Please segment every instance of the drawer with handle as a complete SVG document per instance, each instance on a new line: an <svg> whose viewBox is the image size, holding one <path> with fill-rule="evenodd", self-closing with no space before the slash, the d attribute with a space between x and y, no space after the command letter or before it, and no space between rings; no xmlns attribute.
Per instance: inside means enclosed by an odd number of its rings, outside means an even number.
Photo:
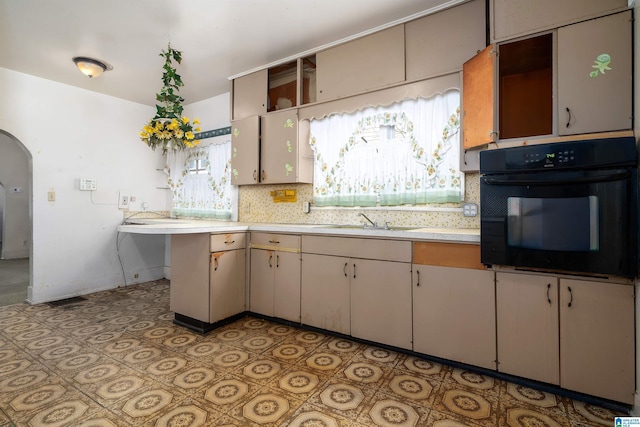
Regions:
<svg viewBox="0 0 640 427"><path fill-rule="evenodd" d="M246 233L226 233L222 234L211 234L210 239L210 252L218 252L228 250L233 250L246 248Z"/></svg>

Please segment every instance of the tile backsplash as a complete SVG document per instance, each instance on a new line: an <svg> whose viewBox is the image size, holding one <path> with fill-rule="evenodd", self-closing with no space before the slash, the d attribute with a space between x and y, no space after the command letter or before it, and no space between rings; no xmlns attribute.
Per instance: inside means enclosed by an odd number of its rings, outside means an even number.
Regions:
<svg viewBox="0 0 640 427"><path fill-rule="evenodd" d="M314 208L313 205L310 213L303 213L303 202L313 202L313 184L289 184L282 185L241 186L239 190L239 221L246 222L303 224L359 224L364 221L357 214L364 211L368 217L382 225L386 220L391 226L402 227L475 228L479 228L480 221L479 216L473 217L464 217L461 211L447 211L447 209L463 207L461 203L430 204L416 209L411 207L374 209L370 208ZM465 174L465 202L479 204L479 174ZM297 193L297 201L293 203L274 203L271 190L295 189Z"/></svg>

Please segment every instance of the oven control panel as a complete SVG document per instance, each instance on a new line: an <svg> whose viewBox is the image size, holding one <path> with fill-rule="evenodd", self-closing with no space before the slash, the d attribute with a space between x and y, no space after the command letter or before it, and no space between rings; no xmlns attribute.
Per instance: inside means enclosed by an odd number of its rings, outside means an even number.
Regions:
<svg viewBox="0 0 640 427"><path fill-rule="evenodd" d="M559 165L572 165L576 163L576 156L575 149L562 149L558 150L551 150L539 152L537 151L533 153L521 153L521 159L509 159L512 160L518 161L523 165L529 165L535 168L539 167L544 168L555 167Z"/></svg>
<svg viewBox="0 0 640 427"><path fill-rule="evenodd" d="M480 172L484 174L493 174L523 171L538 171L554 169L589 169L623 167L637 167L636 148L634 137L622 137L620 138L608 138L593 140L562 142L557 143L533 145L482 151L480 155Z"/></svg>

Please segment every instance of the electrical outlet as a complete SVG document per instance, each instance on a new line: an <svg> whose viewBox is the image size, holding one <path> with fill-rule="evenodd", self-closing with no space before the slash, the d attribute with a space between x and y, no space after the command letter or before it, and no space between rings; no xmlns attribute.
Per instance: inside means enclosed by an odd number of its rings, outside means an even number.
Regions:
<svg viewBox="0 0 640 427"><path fill-rule="evenodd" d="M125 195L122 195L122 193L119 194L118 207L120 209L125 209L129 207L129 203L130 199L129 196Z"/></svg>
<svg viewBox="0 0 640 427"><path fill-rule="evenodd" d="M474 203L465 203L463 206L463 215L466 217L473 217L477 216L478 212L478 205Z"/></svg>
<svg viewBox="0 0 640 427"><path fill-rule="evenodd" d="M47 195L48 197L48 201L53 202L55 201L55 191L51 190L52 191L49 191Z"/></svg>

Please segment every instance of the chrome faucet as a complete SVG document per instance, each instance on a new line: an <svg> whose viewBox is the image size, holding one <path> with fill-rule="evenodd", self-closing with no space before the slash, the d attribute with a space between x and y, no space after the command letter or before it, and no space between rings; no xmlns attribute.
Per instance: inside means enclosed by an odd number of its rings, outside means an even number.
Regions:
<svg viewBox="0 0 640 427"><path fill-rule="evenodd" d="M363 217L371 224L373 228L377 228L377 223L373 221L369 218L363 213L359 213L358 216L362 216ZM365 229L366 227L366 222L364 225Z"/></svg>

